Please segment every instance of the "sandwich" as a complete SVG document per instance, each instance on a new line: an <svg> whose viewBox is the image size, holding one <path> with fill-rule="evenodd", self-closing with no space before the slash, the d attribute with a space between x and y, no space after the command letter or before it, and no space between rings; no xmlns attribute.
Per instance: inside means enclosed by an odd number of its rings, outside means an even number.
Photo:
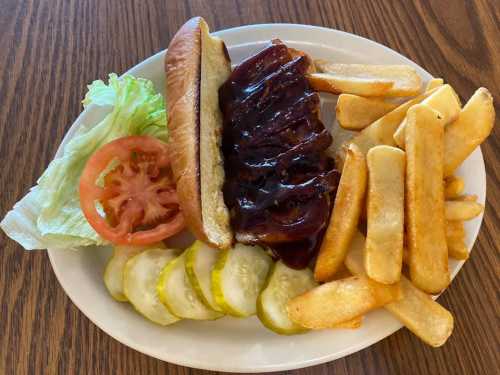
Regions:
<svg viewBox="0 0 500 375"><path fill-rule="evenodd" d="M333 161L325 153L333 140L319 117L320 102L318 94L311 89L305 74L312 70L312 61L305 53L289 48L278 39L272 40L263 50L241 62L232 71L226 47L220 39L210 36L205 22L200 18L193 18L182 27L171 42L166 58L168 122L172 155L172 167L177 186L180 205L189 227L196 237L217 248L229 248L234 241L265 246L288 265L295 268L305 268L316 253L328 221L339 176Z"/></svg>

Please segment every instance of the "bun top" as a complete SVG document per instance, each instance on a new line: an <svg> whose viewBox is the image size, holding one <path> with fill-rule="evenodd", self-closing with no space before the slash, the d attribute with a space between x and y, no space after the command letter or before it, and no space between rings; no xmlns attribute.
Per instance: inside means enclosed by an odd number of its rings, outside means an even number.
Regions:
<svg viewBox="0 0 500 375"><path fill-rule="evenodd" d="M165 63L166 77L166 95L168 114L168 125L170 137L170 152L172 160L172 168L177 185L177 192L184 217L188 226L197 237L204 237L201 216L201 204L199 178L199 85L201 50L201 43L200 28L201 18L197 17L190 20L181 27L172 40L167 51Z"/></svg>
<svg viewBox="0 0 500 375"><path fill-rule="evenodd" d="M220 139L222 131L222 115L219 108L218 95L218 88L226 80L230 73L230 63L224 43L218 38L210 37L206 22L200 17L190 19L180 28L170 43L165 59L166 83L166 95L168 114L168 126L170 134L169 146L171 151L172 169L177 185L177 191L181 208L189 228L197 238L215 247L226 248L231 246L233 238L229 223L229 214L222 197L222 186L224 182L223 162L220 150Z"/></svg>

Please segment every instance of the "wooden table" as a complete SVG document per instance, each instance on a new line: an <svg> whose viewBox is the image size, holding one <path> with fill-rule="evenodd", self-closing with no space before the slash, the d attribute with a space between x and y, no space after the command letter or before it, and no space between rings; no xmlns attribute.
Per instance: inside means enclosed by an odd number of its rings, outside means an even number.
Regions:
<svg viewBox="0 0 500 375"><path fill-rule="evenodd" d="M500 7L498 1L412 1L226 0L147 1L117 0L0 0L0 157L2 161L0 213L2 217L36 180L49 163L64 134L82 109L80 102L86 90L86 84L111 72L121 73L153 54L165 48L177 29L191 16L203 15L214 30L255 23L284 22L327 26L364 36L393 48L453 85L464 101L480 86L487 86L494 95L498 113L500 98ZM45 251L27 253L2 233L0 241L0 374L203 374L207 372L176 366L153 359L124 346L97 328L69 300L55 278ZM444 347L432 350L405 329L360 352L330 363L292 372L298 374L497 374L500 360L499 302L498 298L500 225L500 130L497 123L496 129L482 148L486 163L488 190L487 205L483 226L471 258L450 287L440 298L440 302L455 314L455 331Z"/></svg>

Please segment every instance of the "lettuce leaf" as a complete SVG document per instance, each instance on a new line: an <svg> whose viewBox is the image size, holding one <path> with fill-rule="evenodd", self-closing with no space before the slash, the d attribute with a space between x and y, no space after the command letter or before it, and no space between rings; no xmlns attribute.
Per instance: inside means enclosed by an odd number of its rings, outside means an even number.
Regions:
<svg viewBox="0 0 500 375"><path fill-rule="evenodd" d="M119 78L116 74L110 74L108 84L98 80L89 85L83 104L87 107L92 104L100 106L113 106L112 111L100 122L92 127L81 126L76 135L65 145L62 157L53 160L39 179L37 184L22 200L17 203L0 224L5 233L19 243L26 249L63 248L72 248L80 246L101 245L106 243L87 222L80 208L78 189L79 179L88 158L101 146L117 138L129 135L150 135L166 141L168 137L166 122L166 114L163 97L155 90L151 81L127 75Z"/></svg>

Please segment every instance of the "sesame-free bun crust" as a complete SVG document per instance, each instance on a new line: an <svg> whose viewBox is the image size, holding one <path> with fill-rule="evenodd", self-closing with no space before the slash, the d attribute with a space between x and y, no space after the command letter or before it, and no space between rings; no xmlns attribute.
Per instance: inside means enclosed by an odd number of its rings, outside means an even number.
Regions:
<svg viewBox="0 0 500 375"><path fill-rule="evenodd" d="M220 146L222 130L222 115L219 108L218 89L231 73L230 62L223 41L210 35L206 22L200 16L191 19L182 26L172 40L167 51L165 63L166 79L166 97L168 113L168 126L170 134L169 144L171 155L173 173L176 180L179 202L188 227L197 238L217 248L227 248L231 246L233 238L229 221L229 213L223 199L222 188L224 181L223 161Z"/></svg>

